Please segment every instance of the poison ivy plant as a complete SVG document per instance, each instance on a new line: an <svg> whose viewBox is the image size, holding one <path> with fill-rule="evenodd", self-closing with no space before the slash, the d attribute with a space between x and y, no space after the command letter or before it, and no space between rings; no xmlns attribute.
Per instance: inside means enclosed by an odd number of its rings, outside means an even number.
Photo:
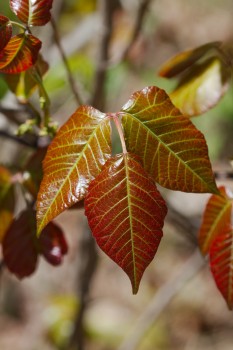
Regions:
<svg viewBox="0 0 233 350"><path fill-rule="evenodd" d="M9 0L10 7L20 21L16 23L0 13L0 69L9 87L20 103L24 103L30 110L33 118L20 125L18 135L33 134L37 141L43 136L52 139L49 146L41 149L36 142L36 151L29 155L26 165L13 171L4 166L0 166L0 236L5 264L12 273L21 278L31 275L35 271L40 254L52 265L59 265L68 249L63 231L51 221L68 208L74 208L83 203L90 228L100 248L125 271L131 281L133 294L137 293L143 273L153 259L161 241L167 209L166 202L157 188L157 184L170 190L197 193L212 193L206 208L199 234L199 245L203 254L208 255L213 276L230 309L233 308L232 233L232 197L224 187L217 188L208 154L208 150L204 136L187 117L201 114L215 105L228 88L232 69L232 48L220 42L212 42L179 54L164 65L159 75L170 78L179 76L178 85L170 95L158 87L150 86L135 92L117 113L104 113L88 105L81 105L57 132L55 124L51 124L50 101L43 84L43 76L49 67L40 54L42 42L33 34L33 27L46 25L51 19L52 0ZM18 202L13 190L17 184L22 191L26 207L16 218L13 211ZM113 153L111 137L113 126L117 130L123 151L117 155ZM31 96L36 88L39 93L39 110L31 102Z"/></svg>

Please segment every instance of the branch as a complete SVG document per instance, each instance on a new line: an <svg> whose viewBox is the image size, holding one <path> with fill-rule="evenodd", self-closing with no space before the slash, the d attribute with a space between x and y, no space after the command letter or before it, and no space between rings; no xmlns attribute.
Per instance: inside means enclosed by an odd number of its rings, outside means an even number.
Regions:
<svg viewBox="0 0 233 350"><path fill-rule="evenodd" d="M31 142L28 141L24 139L17 136L11 134L4 130L0 130L0 137L2 137L13 141L19 144L35 149L37 149L37 138L35 141Z"/></svg>
<svg viewBox="0 0 233 350"><path fill-rule="evenodd" d="M187 261L180 271L174 275L175 276L162 286L156 293L154 297L141 315L136 322L131 331L129 336L125 339L118 349L119 350L136 350L142 338L146 332L159 317L160 315L169 304L172 300L182 289L186 283L196 275L205 264L205 260L201 257L198 248L193 254Z"/></svg>
<svg viewBox="0 0 233 350"><path fill-rule="evenodd" d="M106 98L104 90L105 81L106 77L106 73L108 68L109 52L109 48L112 34L113 30L113 18L115 11L119 5L116 0L100 0L100 10L103 23L102 35L101 38L99 58L97 65L96 75L95 79L94 84L93 96L91 104L97 109L104 110L105 104L105 98Z"/></svg>
<svg viewBox="0 0 233 350"><path fill-rule="evenodd" d="M82 99L79 93L75 84L69 64L64 50L62 46L58 31L56 24L53 18L51 18L51 24L53 29L54 39L61 56L64 66L66 70L69 83L72 91L78 104L78 105L82 105L83 103Z"/></svg>

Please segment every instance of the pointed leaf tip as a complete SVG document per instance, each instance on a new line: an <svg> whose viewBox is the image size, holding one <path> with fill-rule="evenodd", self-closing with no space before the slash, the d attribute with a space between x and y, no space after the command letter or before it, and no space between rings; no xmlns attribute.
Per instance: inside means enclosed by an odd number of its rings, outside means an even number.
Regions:
<svg viewBox="0 0 233 350"><path fill-rule="evenodd" d="M126 141L127 150L138 155L142 161L145 169L160 185L173 190L202 193L207 192L214 193L218 193L211 166L208 154L208 150L204 136L192 123L189 119L183 116L177 108L175 108L165 91L154 86L149 86L140 91L134 93L126 104L122 107L122 119Z"/></svg>
<svg viewBox="0 0 233 350"><path fill-rule="evenodd" d="M154 257L163 234L162 229L167 211L166 204L157 189L154 183L141 166L138 159L135 155L129 153L124 155L121 154L113 157L106 162L101 173L91 182L85 202L85 210L92 233L101 249L126 272L131 281L133 294L137 293L143 273Z"/></svg>
<svg viewBox="0 0 233 350"><path fill-rule="evenodd" d="M104 163L111 155L111 132L110 121L105 114L89 106L81 106L60 129L50 145L47 152L43 165L44 174L38 195L37 202L37 213L38 233L54 218L65 210L84 198L86 195L89 184L100 172Z"/></svg>

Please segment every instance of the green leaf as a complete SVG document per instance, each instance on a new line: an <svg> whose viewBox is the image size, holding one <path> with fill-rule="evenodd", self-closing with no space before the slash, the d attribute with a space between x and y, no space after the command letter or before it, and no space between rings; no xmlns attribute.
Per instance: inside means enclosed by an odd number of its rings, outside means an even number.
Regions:
<svg viewBox="0 0 233 350"><path fill-rule="evenodd" d="M210 163L206 142L201 132L197 130L190 120L182 115L179 110L175 108L165 91L153 86L144 88L144 89L133 94L130 99L122 108L122 117L127 149L129 152L136 153L142 159L144 168L160 185L173 190L202 193L207 192L218 193Z"/></svg>
<svg viewBox="0 0 233 350"><path fill-rule="evenodd" d="M91 182L87 196L85 199L85 210L91 230L98 244L103 251L124 270L129 277L131 281L133 293L136 294L138 290L140 281L145 270L154 257L160 242L162 235L162 229L167 211L166 204L157 189L154 183L143 169L135 155L129 154L119 154L106 162L101 173Z"/></svg>
<svg viewBox="0 0 233 350"><path fill-rule="evenodd" d="M159 75L163 77L171 78L182 72L191 66L201 58L211 51L215 51L215 56L216 54L216 50L220 47L222 43L217 41L216 42L212 42L202 45L202 46L179 53L170 59L160 68Z"/></svg>
<svg viewBox="0 0 233 350"><path fill-rule="evenodd" d="M14 211L15 203L15 196L13 184L11 182L11 173L5 167L1 166L0 167L0 242L2 241L5 234L13 220Z"/></svg>
<svg viewBox="0 0 233 350"><path fill-rule="evenodd" d="M51 10L53 2L53 0L10 0L10 5L12 10L21 21L29 26L42 26L46 24L50 20L51 16L50 10Z"/></svg>
<svg viewBox="0 0 233 350"><path fill-rule="evenodd" d="M4 48L7 44L9 41L12 35L12 26L10 20L6 17L0 14L0 51L4 49Z"/></svg>
<svg viewBox="0 0 233 350"><path fill-rule="evenodd" d="M231 229L231 221L232 203L232 199L230 199L226 189L222 185L219 189L221 196L217 195L212 195L209 200L205 209L202 222L199 233L198 237L199 245L201 250L204 255L209 253L210 248L213 241L217 236Z"/></svg>
<svg viewBox="0 0 233 350"><path fill-rule="evenodd" d="M40 188L37 201L37 210L38 232L40 232L46 224L66 209L70 207L85 197L89 184L100 172L102 167L106 161L111 155L111 135L110 120L106 115L91 107L87 106L81 106L60 129L49 147L47 154L43 163L44 176Z"/></svg>
<svg viewBox="0 0 233 350"><path fill-rule="evenodd" d="M197 116L207 111L218 103L218 102L227 90L229 85L230 72L221 62L218 58L212 58L205 61L204 63L195 65L189 69L185 75L181 79L174 91L170 95L171 100L176 107L180 109L183 114L187 116Z"/></svg>
<svg viewBox="0 0 233 350"><path fill-rule="evenodd" d="M5 73L4 78L9 88L16 96L21 103L26 103L31 95L37 87L38 87L37 82L33 77L33 73L34 67L33 67L28 69L28 70L18 74L6 74ZM42 76L47 72L48 68L48 62L44 61L41 55L39 55L35 65L36 69L39 71L41 76Z"/></svg>
<svg viewBox="0 0 233 350"><path fill-rule="evenodd" d="M13 36L5 47L0 53L0 72L9 74L13 74L20 73L26 70L36 63L39 51L41 47L41 43L39 39L30 34L24 35L26 34L18 34L20 35Z"/></svg>

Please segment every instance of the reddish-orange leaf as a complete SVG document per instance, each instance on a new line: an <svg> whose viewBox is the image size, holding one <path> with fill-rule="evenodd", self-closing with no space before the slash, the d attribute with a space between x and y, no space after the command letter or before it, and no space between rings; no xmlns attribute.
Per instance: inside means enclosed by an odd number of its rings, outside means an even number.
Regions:
<svg viewBox="0 0 233 350"><path fill-rule="evenodd" d="M39 39L30 34L24 35L26 34L18 34L20 35L13 36L5 47L0 53L0 72L11 74L19 73L24 71L31 67L36 61L38 56L39 51L41 47L41 43Z"/></svg>
<svg viewBox="0 0 233 350"><path fill-rule="evenodd" d="M15 195L13 186L11 182L11 175L9 171L5 168L2 166L0 166L0 242L1 242L6 232L13 220L14 209L15 205Z"/></svg>
<svg viewBox="0 0 233 350"><path fill-rule="evenodd" d="M166 92L154 86L144 88L144 89L133 94L130 99L122 108L123 114L122 120L123 124L126 142L127 150L140 156L142 160L145 169L160 185L173 190L177 190L187 192L197 192L201 193L205 192L218 193L208 155L208 150L205 139L202 133L194 126L190 120L182 115L179 110L175 108Z"/></svg>
<svg viewBox="0 0 233 350"><path fill-rule="evenodd" d="M233 310L233 233L232 228L230 231L226 231L217 236L213 242L210 248L210 262L211 270L217 286L227 303L230 310Z"/></svg>
<svg viewBox="0 0 233 350"><path fill-rule="evenodd" d="M110 120L106 115L91 107L87 106L81 106L61 128L49 147L47 154L43 163L44 176L40 188L37 201L37 209L38 231L39 233L46 225L50 221L66 209L70 207L85 197L89 184L100 172L103 165L111 155L111 135Z"/></svg>
<svg viewBox="0 0 233 350"><path fill-rule="evenodd" d="M161 68L159 72L159 75L165 77L170 78L175 76L191 66L193 64L201 58L208 52L211 50L218 48L221 44L221 42L210 42L194 49L191 49L180 53L168 60Z"/></svg>
<svg viewBox="0 0 233 350"><path fill-rule="evenodd" d="M8 18L2 15L0 15L0 51L4 49L4 48L7 44L9 41L12 35L12 27L11 23ZM0 55L1 57L1 53Z"/></svg>
<svg viewBox="0 0 233 350"><path fill-rule="evenodd" d="M206 207L204 214L203 219L199 233L198 239L200 248L204 255L208 253L212 243L215 238L225 232L231 229L232 202L232 200L230 200L226 189L222 185L219 189L221 196L217 195L212 195L209 200Z"/></svg>
<svg viewBox="0 0 233 350"><path fill-rule="evenodd" d="M33 71L34 67L40 72L41 76L42 76L47 72L48 68L48 63L44 61L41 55L38 55L38 58L34 66L28 69L25 71L18 74L4 74L4 78L10 90L11 90L21 103L26 103L31 95L38 86L36 81L33 77Z"/></svg>
<svg viewBox="0 0 233 350"><path fill-rule="evenodd" d="M17 16L21 21L29 26L42 26L46 24L50 20L51 16L50 10L51 10L53 2L53 0L10 0L10 5L12 10Z"/></svg>
<svg viewBox="0 0 233 350"><path fill-rule="evenodd" d="M162 235L162 229L167 211L166 204L157 189L153 181L144 170L138 161L136 156L128 153L115 156L109 160L104 166L102 171L95 180L91 182L85 202L85 210L91 230L98 244L103 251L124 270L129 277L131 281L133 293L136 294L138 290L140 281L145 270L154 257L160 242Z"/></svg>

